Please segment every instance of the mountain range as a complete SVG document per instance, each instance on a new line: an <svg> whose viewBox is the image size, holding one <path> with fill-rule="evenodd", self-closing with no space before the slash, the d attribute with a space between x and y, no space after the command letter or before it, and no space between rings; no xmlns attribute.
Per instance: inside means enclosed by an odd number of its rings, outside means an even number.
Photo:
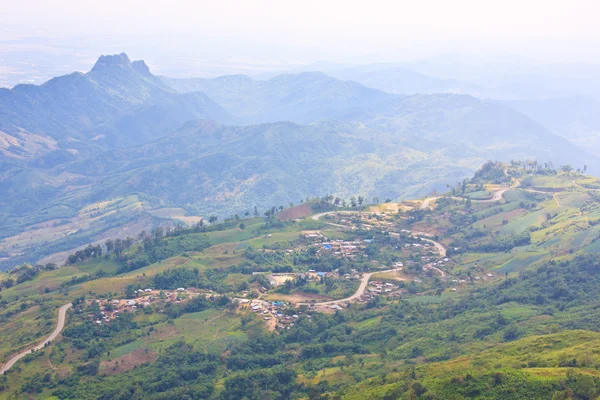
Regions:
<svg viewBox="0 0 600 400"><path fill-rule="evenodd" d="M591 96L574 96L554 98L505 101L501 103L520 112L539 122L553 132L569 140L576 145L589 151L597 156L600 155L600 102Z"/></svg>
<svg viewBox="0 0 600 400"><path fill-rule="evenodd" d="M78 72L55 78L39 86L26 84L20 84L11 89L0 89L0 129L4 136L15 136L18 145L3 149L7 153L12 152L16 158L22 151L18 148L26 148L27 140L18 138L30 134L51 138L56 141L60 148L84 151L88 148L123 146L143 143L149 139L162 135L172 127L194 118L204 118L233 121L232 117L216 103L202 93L180 94L163 84L161 80L152 75L143 61L130 61L126 54L100 57L90 72L84 73Z"/></svg>
<svg viewBox="0 0 600 400"><path fill-rule="evenodd" d="M52 79L41 86L21 85L0 92L0 223L4 228L0 236L0 265L9 265L18 254L19 260L35 261L56 243L63 250L95 241L109 229L117 229L124 221L115 219L85 230L67 230L64 235L44 236L36 243L24 244L23 232L37 232L41 224L74 222L85 209L95 209L105 202L135 194L140 201L134 218L147 218L151 210L177 209L179 214L231 216L246 211L282 205L319 195L332 194L346 198L353 195L395 199L422 196L462 180L487 160L535 159L580 167L586 164L592 172L600 166L596 158L508 105L482 100L468 95L443 93L409 95L389 93L319 73L284 74L267 80L256 80L239 74L211 79L174 79L154 76L143 61L130 61L126 54L100 57L91 71Z"/></svg>
<svg viewBox="0 0 600 400"><path fill-rule="evenodd" d="M163 78L163 82L174 89L184 93L204 92L231 113L241 118L247 123L261 123L281 121L289 121L299 123L308 123L327 118L335 118L349 110L370 107L376 107L398 97L394 95L364 86L352 81L343 81L319 72L305 72L296 74L282 74L268 80L256 80L244 75L236 75L224 76L211 79L194 78L188 79L175 79Z"/></svg>

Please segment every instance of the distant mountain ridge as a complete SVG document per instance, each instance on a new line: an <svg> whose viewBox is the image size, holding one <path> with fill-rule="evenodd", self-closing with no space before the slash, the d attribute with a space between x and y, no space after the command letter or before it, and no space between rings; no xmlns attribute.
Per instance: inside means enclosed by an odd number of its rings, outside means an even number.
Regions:
<svg viewBox="0 0 600 400"><path fill-rule="evenodd" d="M407 95L420 94L443 93L470 94L473 95L483 92L482 88L474 84L454 79L442 79L433 77L399 66L371 65L334 70L327 72L332 76L337 78L355 81L365 86L390 93Z"/></svg>
<svg viewBox="0 0 600 400"><path fill-rule="evenodd" d="M367 107L373 107L399 97L397 96L364 86L352 81L343 81L319 72L302 72L304 73L278 75L268 80L256 80L244 75L223 76L211 79L198 78L176 79L162 77L163 82L174 89L184 93L196 91L204 92L231 113L241 118L245 123L264 123L280 121L289 121L299 123L308 123L329 118L335 118L351 109L359 109Z"/></svg>
<svg viewBox="0 0 600 400"><path fill-rule="evenodd" d="M600 155L600 102L591 96L570 96L570 97L524 100L504 101L500 103L532 118L562 137L596 155Z"/></svg>
<svg viewBox="0 0 600 400"><path fill-rule="evenodd" d="M143 61L131 62L125 54L100 57L90 72L57 77L40 86L19 85L11 90L0 90L0 231L0 239L18 236L43 224L56 225L67 219L74 220L87 206L135 194L145 209L178 207L182 214L230 216L248 210L286 204L317 195L332 194L342 197L357 196L397 199L423 196L469 176L487 160L534 159L582 167L586 163L592 172L600 167L598 159L554 134L524 115L503 105L466 95L448 94L395 95L314 72L280 75L262 82L239 74L211 79L172 79L155 77ZM55 239L63 250L68 250L69 235ZM43 254L43 249L30 249L32 254ZM117 220L110 229L120 229Z"/></svg>
<svg viewBox="0 0 600 400"><path fill-rule="evenodd" d="M439 94L435 95L417 95L399 99L380 109L368 109L361 113L350 112L345 121L325 120L306 125L284 122L245 126L229 126L210 121L191 121L169 136L138 147L107 152L80 162L68 164L56 172L93 176L99 172L103 183L102 193L95 191L96 196L120 196L130 191L150 193L163 203L186 204L199 214L235 212L255 206L266 207L270 204L286 204L304 197L332 193L346 197L356 194L394 198L418 197L444 188L446 183L455 182L476 169L487 160L534 159L553 162L558 165L569 163L581 168L584 163L595 169L598 165L597 159L523 115L509 108L464 95Z"/></svg>

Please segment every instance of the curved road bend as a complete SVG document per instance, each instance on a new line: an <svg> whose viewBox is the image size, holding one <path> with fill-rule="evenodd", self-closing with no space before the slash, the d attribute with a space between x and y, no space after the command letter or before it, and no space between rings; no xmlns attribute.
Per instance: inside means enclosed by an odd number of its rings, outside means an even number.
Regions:
<svg viewBox="0 0 600 400"><path fill-rule="evenodd" d="M4 365L0 371L0 375L4 374L7 371L18 361L24 357L29 354L34 350L36 351L44 348L45 344L54 340L62 331L64 327L66 318L66 313L68 309L72 307L71 303L63 305L58 312L58 320L57 325L54 331L43 341L32 349L26 350L12 358Z"/></svg>
<svg viewBox="0 0 600 400"><path fill-rule="evenodd" d="M320 218L324 216L338 213L339 214L375 214L372 212L358 211L346 210L342 210L340 211L330 211L317 214L311 216L311 219L316 220L320 220ZM348 228L348 226L329 222L326 222L327 224L340 227L347 228Z"/></svg>
<svg viewBox="0 0 600 400"><path fill-rule="evenodd" d="M440 243L433 240L422 237L423 234L419 233L413 233L413 235L418 236L423 240L433 244L437 248L439 252L442 257L446 257L446 248ZM316 214L310 217L314 220L320 220L320 218L324 216L333 214L338 213L357 214L363 212L357 211L331 211L327 212ZM339 227L348 228L348 226L339 224L329 223L331 222L325 222L328 224ZM499 198L502 198L502 194L509 189L502 189L501 193ZM429 198L425 201L433 199L434 198Z"/></svg>
<svg viewBox="0 0 600 400"><path fill-rule="evenodd" d="M483 203L496 202L502 200L504 193L510 189L515 188L513 187L501 189L494 192L493 193L491 198L487 199L480 200L476 199L471 199L472 202L477 203ZM430 208L430 203L442 197L440 196L435 197L425 198L419 207L420 210L424 210ZM464 197L449 196L449 198L466 201L468 199Z"/></svg>
<svg viewBox="0 0 600 400"><path fill-rule="evenodd" d="M336 300L323 302L311 303L298 303L298 305L331 305L338 304L351 301L356 299L360 297L364 292L372 275L377 274L393 272L402 270L402 268L397 268L395 269L386 270L380 271L375 271L368 273L364 274L357 292L351 296L343 299Z"/></svg>

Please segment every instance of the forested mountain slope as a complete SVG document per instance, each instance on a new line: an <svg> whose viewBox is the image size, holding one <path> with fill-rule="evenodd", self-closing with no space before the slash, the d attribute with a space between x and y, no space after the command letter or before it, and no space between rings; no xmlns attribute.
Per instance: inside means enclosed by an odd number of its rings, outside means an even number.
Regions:
<svg viewBox="0 0 600 400"><path fill-rule="evenodd" d="M196 118L208 118L231 121L231 116L203 93L178 94L153 76L143 61L132 61L124 54L100 57L91 71L84 74L77 72L50 80L42 85L18 85L11 89L0 89L0 130L8 134L23 131L57 140L61 148L81 150L94 145L124 145L139 144L150 138L163 135L176 128L184 121Z"/></svg>
<svg viewBox="0 0 600 400"><path fill-rule="evenodd" d="M399 96L363 86L355 82L338 80L319 72L303 72L305 73L279 75L268 80L255 80L243 75L224 76L211 79L194 78L184 79L175 79L163 78L164 83L184 93L198 91L204 92L233 114L239 116L247 123L260 123L282 121L289 121L299 123L310 123L326 118L335 118L341 113L357 108L372 107L376 108L383 103Z"/></svg>
<svg viewBox="0 0 600 400"><path fill-rule="evenodd" d="M587 149L592 154L600 155L600 102L591 96L573 96L560 98L538 99L505 101L504 104L536 120L555 133L570 141L579 147Z"/></svg>

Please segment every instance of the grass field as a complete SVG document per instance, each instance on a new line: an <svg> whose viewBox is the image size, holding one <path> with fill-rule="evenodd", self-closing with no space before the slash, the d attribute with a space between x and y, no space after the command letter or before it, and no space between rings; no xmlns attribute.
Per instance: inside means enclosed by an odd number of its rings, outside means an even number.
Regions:
<svg viewBox="0 0 600 400"><path fill-rule="evenodd" d="M154 216L159 218L170 219L180 221L184 223L188 226L191 226L200 222L203 218L199 216L193 216L185 215L188 213L182 208L161 208L159 209L148 210L149 213Z"/></svg>
<svg viewBox="0 0 600 400"><path fill-rule="evenodd" d="M510 273L515 272L522 270L527 267L533 265L537 261L544 257L546 254L543 253L530 255L530 253L520 253L514 258L498 267L498 270L504 273L506 272Z"/></svg>
<svg viewBox="0 0 600 400"><path fill-rule="evenodd" d="M178 336L188 342L193 343L195 347L206 350L207 346L212 342L231 336L244 336L245 334L240 330L238 330L241 326L239 315L225 313L221 310L210 309L205 311L183 315L175 320L175 326L178 332Z"/></svg>
<svg viewBox="0 0 600 400"><path fill-rule="evenodd" d="M546 220L546 215L547 211L543 209L541 210L529 213L517 219L514 219L499 229L501 233L510 234L517 234L521 233L525 231L530 227L539 225Z"/></svg>
<svg viewBox="0 0 600 400"><path fill-rule="evenodd" d="M463 197L469 198L473 200L486 200L492 197L492 193L490 191L486 190L479 190L481 191L468 192L463 195Z"/></svg>
<svg viewBox="0 0 600 400"><path fill-rule="evenodd" d="M12 287L1 292L4 299L11 301L15 299L19 296L29 296L33 294L42 294L47 290L51 292L57 290L62 283L68 281L72 278L94 273L99 270L104 270L108 272L116 270L117 266L113 261L102 258L94 260L75 266L64 266L58 269L51 271L45 271L41 273L32 280Z"/></svg>
<svg viewBox="0 0 600 400"><path fill-rule="evenodd" d="M477 221L473 226L477 228L488 228L493 229L502 226L504 221L512 222L520 218L525 215L527 211L521 208L517 208L510 211L505 211Z"/></svg>

